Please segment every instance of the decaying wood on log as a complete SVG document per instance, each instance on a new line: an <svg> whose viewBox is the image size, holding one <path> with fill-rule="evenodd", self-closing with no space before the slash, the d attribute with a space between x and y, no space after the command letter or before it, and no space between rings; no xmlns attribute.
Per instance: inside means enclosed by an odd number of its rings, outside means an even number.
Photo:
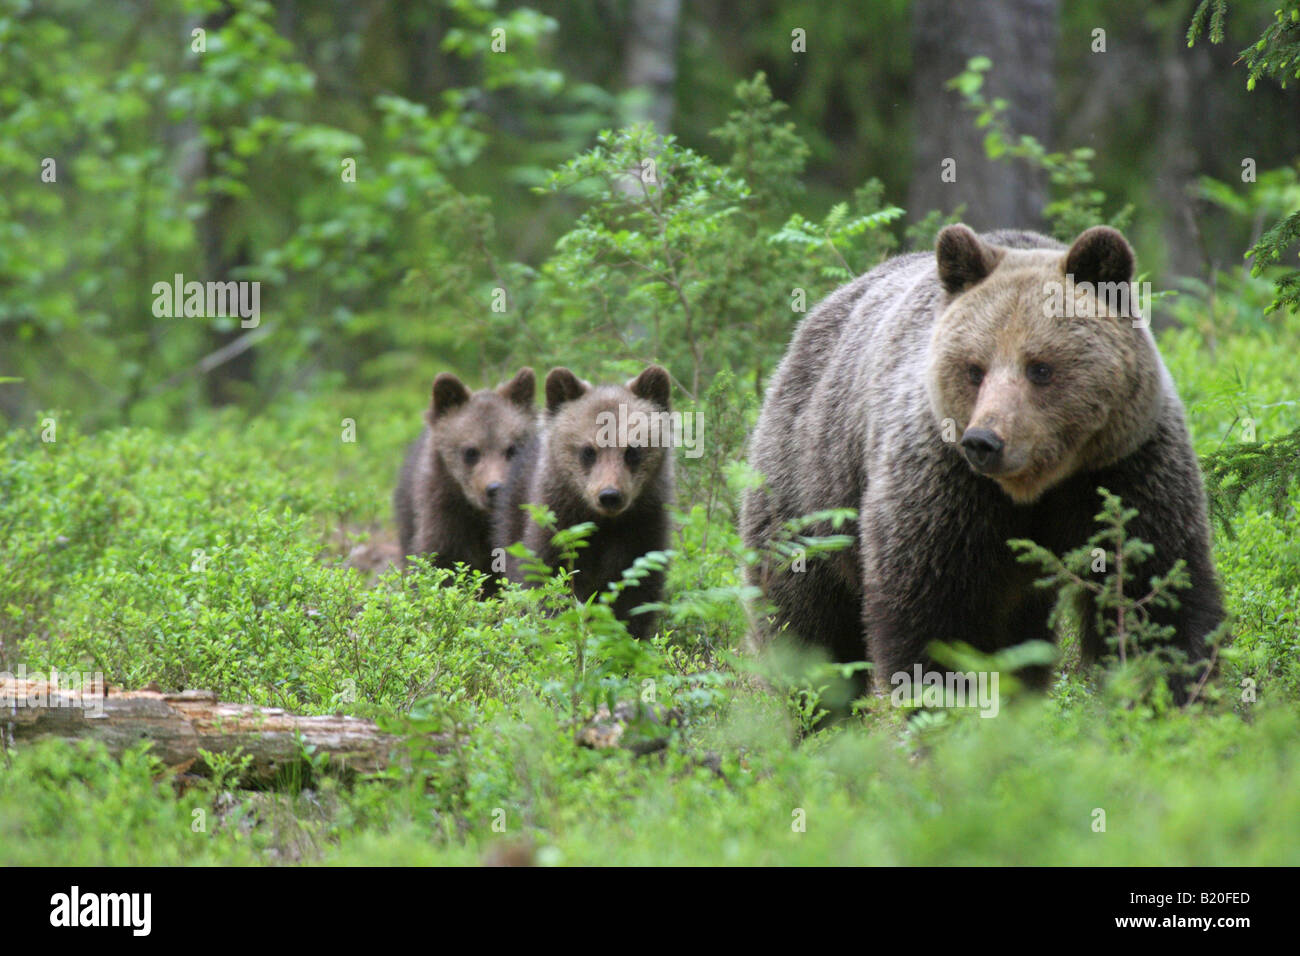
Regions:
<svg viewBox="0 0 1300 956"><path fill-rule="evenodd" d="M200 748L213 754L248 755L253 759L238 781L243 786L263 786L275 783L281 771L302 761L304 746L329 755L327 772L345 776L375 772L386 767L399 738L380 732L372 721L340 715L304 717L292 715L281 709L220 702L213 692L193 690L170 695L153 690L128 691L94 688L81 694L51 687L46 681L0 679L0 737L17 745L44 738L97 739L115 756L143 740L152 741L152 753L175 771L206 775L211 771L199 753Z"/></svg>

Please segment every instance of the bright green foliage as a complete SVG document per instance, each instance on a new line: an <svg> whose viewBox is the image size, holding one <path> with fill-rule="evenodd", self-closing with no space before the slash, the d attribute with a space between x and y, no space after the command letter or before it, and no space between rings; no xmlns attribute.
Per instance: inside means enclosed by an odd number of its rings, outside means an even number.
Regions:
<svg viewBox="0 0 1300 956"><path fill-rule="evenodd" d="M0 202L5 239L0 255L0 343L16 343L4 356L41 404L62 403L91 424L175 424L198 413L200 392L194 363L211 350L210 334L240 332L236 317L157 319L152 286L179 273L191 281L261 281L262 339L255 351L257 373L244 398L263 401L290 388L376 382L424 368L411 355L438 355L483 374L503 366L521 319L513 304L527 267L501 261L490 204L473 190L496 187L495 175L478 171L511 160L515 175L539 182L543 167L569 155L617 113L615 102L544 67L539 53L556 22L527 8L500 11L493 2L447 2L443 46L466 84L443 90L433 106L359 84L323 99L320 80L281 31L276 5L260 0L236 0L218 7L200 0L166 0L138 18L69 2L38 4L3 0L0 7L0 168L8 185ZM542 103L567 117L538 117L514 138L488 128L489 96L534 113ZM491 50L489 24L508 32L506 50ZM512 309L498 312L499 288ZM64 25L85 16L80 31Z"/></svg>
<svg viewBox="0 0 1300 956"><path fill-rule="evenodd" d="M1129 699L1166 698L1163 676L1171 669L1195 684L1189 694L1189 706L1197 700L1208 668L1186 660L1182 652L1167 645L1175 630L1151 620L1152 609L1178 607L1177 592L1192 586L1182 558L1178 559L1165 575L1140 576L1139 569L1155 552L1150 543L1128 536L1127 525L1139 512L1125 507L1119 498L1101 487L1102 510L1094 517L1101 527L1086 543L1059 557L1029 540L1009 541L1020 562L1038 565L1045 574L1035 585L1057 591L1057 600L1049 621L1056 628L1067 622L1070 614L1078 612L1084 598L1092 602L1096 627L1120 665L1114 682ZM1214 652L1222 635L1213 635Z"/></svg>
<svg viewBox="0 0 1300 956"><path fill-rule="evenodd" d="M754 12L765 57L789 57L789 18L829 17L794 90L748 68L684 60L678 137L618 122L628 100L561 75L552 64L570 38L545 14L482 0L377 6L355 83L325 92L332 52L288 45L265 0L240 0L197 55L187 33L210 5L175 0L138 24L97 8L80 33L63 25L74 2L0 0L1 344L13 344L0 398L22 397L0 444L0 669L102 670L114 685L208 688L231 700L374 718L401 741L388 769L374 779L340 780L322 754L306 752L273 793L233 790L243 757L209 757L214 779L183 789L142 749L113 760L93 746L25 745L0 760L0 863L476 863L506 844L529 844L538 863L1297 864L1300 844L1300 488L1294 481L1300 315L1264 312L1287 270L1257 255L1258 275L1212 274L1171 305L1178 326L1158 333L1208 472L1213 512L1232 525L1214 544L1234 637L1192 708L1173 708L1150 670L1143 609L1177 597L1178 576L1148 581L1119 503L1107 503L1097 539L1110 573L1031 549L1064 592L1095 591L1121 663L1082 670L1068 619L1059 651L1037 642L987 656L964 647L935 647L937 659L970 671L1050 664L1057 677L1046 695L1003 683L999 716L892 705L887 697L848 693L869 668L784 648L760 659L746 645L761 596L743 575L749 565L828 560L852 542L843 508L794 520L771 555L750 553L736 531L739 495L759 479L743 459L763 386L798 321L830 290L898 249L927 247L946 217L894 205L905 157L888 113L907 65L906 44L879 44L870 57L833 55L910 16L901 1L833 12L805 3ZM622 381L653 360L675 374L674 408L702 416L702 456L676 451L679 497L659 637L634 642L611 613L609 593L579 605L565 586L568 569L480 601L473 574L428 567L370 577L346 565L353 547L384 540L391 525L388 498L405 445L418 433L433 374L448 367L486 385L520 364L567 364L590 380ZM203 409L193 364L220 323L152 320L149 286L216 253L241 258L238 277L263 280L266 337L246 403L216 414ZM990 154L1048 171L1053 231L1068 238L1134 193L1098 187L1090 150L1054 153L1006 128L1004 104L983 98L983 62L954 81L977 112ZM1295 208L1295 170L1276 169L1243 194L1207 179L1202 192L1242 234ZM807 116L866 100L846 143L876 143L869 173L828 188L825 169L859 169ZM433 24L440 71L418 100L382 39ZM600 709L630 714L622 747L592 751L575 738ZM1249 67L1269 76L1292 32L1281 20ZM1100 149L1108 185L1138 161ZM1197 12L1212 39L1223 31L1222 3ZM58 159L58 183L42 183L32 157ZM590 527L553 530L574 551ZM299 38L320 40L307 4ZM670 558L659 553L628 572L633 579Z"/></svg>
<svg viewBox="0 0 1300 956"><path fill-rule="evenodd" d="M1225 449L1212 460L1209 475L1211 490L1227 500L1214 501L1212 510L1221 524L1227 526L1229 512L1252 484L1276 506L1281 504L1300 464L1300 427L1294 431L1263 446ZM1250 273L1256 277L1270 275L1276 291L1268 310L1300 313L1300 270L1272 268L1300 243L1300 209L1296 209L1295 171L1286 170L1282 185L1291 187L1286 198L1293 211L1267 229L1245 255L1253 260ZM1288 79L1300 78L1300 5L1293 0L1274 10L1274 20L1255 44L1240 53L1248 70L1247 88L1253 90L1261 75L1274 79L1285 89ZM1209 39L1214 43L1222 43L1227 0L1201 0L1188 30L1188 45L1192 45L1204 29L1209 16ZM1277 185L1270 183L1255 203L1261 207L1277 193Z"/></svg>
<svg viewBox="0 0 1300 956"><path fill-rule="evenodd" d="M1192 46L1199 37L1205 32L1208 24L1208 37L1212 43L1221 43L1224 38L1224 24L1228 0L1201 0L1194 13L1187 33L1188 47Z"/></svg>
<svg viewBox="0 0 1300 956"><path fill-rule="evenodd" d="M1208 457L1205 462L1206 480L1212 506L1211 515L1231 534L1231 516L1239 509L1243 493L1254 488L1276 512L1286 508L1288 492L1300 471L1300 430L1260 444L1241 443L1230 446Z"/></svg>
<svg viewBox="0 0 1300 956"><path fill-rule="evenodd" d="M1274 78L1284 89L1289 80L1300 79L1300 3L1290 0L1273 11L1274 20L1255 43L1240 53L1247 70L1247 88L1253 91L1260 77ZM1254 260L1251 270L1258 276L1270 265L1279 261L1300 242L1300 210L1296 210L1266 230L1246 255ZM1203 0L1195 12L1188 34L1188 46L1192 45L1204 30L1209 18L1209 38L1212 43L1222 43L1224 38L1223 26L1228 0ZM1277 293L1271 308L1300 309L1300 270L1291 269L1275 277Z"/></svg>
<svg viewBox="0 0 1300 956"><path fill-rule="evenodd" d="M966 70L948 82L948 87L959 92L968 108L976 113L976 127L988 130L984 143L986 154L991 159L1016 159L1045 172L1057 196L1042 210L1057 238L1068 243L1090 226L1108 224L1122 230L1127 226L1134 210L1127 205L1108 218L1103 214L1107 199L1104 192L1095 186L1091 164L1095 158L1095 150L1080 146L1068 152L1050 152L1031 135L1013 133L1006 118L1007 102L999 98L989 100L983 92L984 75L993 65L987 57L979 56L968 61Z"/></svg>
<svg viewBox="0 0 1300 956"><path fill-rule="evenodd" d="M550 190L579 198L585 207L573 228L557 242L556 253L540 269L529 327L546 329L543 355L572 363L609 352L605 342L616 341L621 357L657 356L677 377L690 396L696 396L720 368L745 369L757 384L778 358L795 322L830 289L880 261L894 243L882 229L902 212L882 203L880 183L870 182L855 194L852 215L847 205L834 207L820 226L788 212L806 150L790 124L778 121L782 105L772 101L761 74L736 88L740 106L714 134L733 150L729 163L722 166L643 125L601 134L595 148L558 168L546 183Z"/></svg>
<svg viewBox="0 0 1300 956"><path fill-rule="evenodd" d="M577 606L558 583L481 603L465 579L437 587L442 571L368 582L340 564L359 528L383 513L373 489L387 485L409 427L378 398L339 396L358 421L360 448L338 442L338 413L305 405L275 408L247 423L222 415L185 439L137 428L40 442L40 429L11 430L4 438L0 519L7 574L0 581L6 667L102 669L115 684L211 687L223 696L317 713L340 711L374 717L403 737L406 758L377 781L339 784L324 765L283 793L256 795L213 784L177 796L150 763L58 747L20 748L0 777L4 862L476 861L499 840L530 839L543 862L1179 862L1295 862L1287 821L1299 818L1300 767L1288 748L1300 725L1294 705L1300 558L1294 494L1286 509L1267 519L1243 498L1236 540L1220 539L1216 556L1234 614L1235 645L1221 659L1223 675L1195 712L1170 711L1157 696L1135 708L1124 668L1105 679L1121 696L1099 695L1070 662L1047 699L1007 689L996 720L954 710L907 717L883 699L866 698L847 721L826 729L819 718L847 703L838 696L848 668L774 659L759 673L740 648L755 594L738 577L746 556L725 508L688 507L680 517L660 639L632 642L601 600ZM577 747L573 736L600 705L640 705L644 717L626 730L629 741L665 742L657 757ZM1090 830L1095 807L1107 809L1109 837ZM1258 697L1230 705L1248 677ZM808 814L805 834L790 830L796 808ZM203 572L192 570L196 547L211 558ZM491 829L496 811L505 810L505 836ZM194 810L204 811L207 830L193 832Z"/></svg>

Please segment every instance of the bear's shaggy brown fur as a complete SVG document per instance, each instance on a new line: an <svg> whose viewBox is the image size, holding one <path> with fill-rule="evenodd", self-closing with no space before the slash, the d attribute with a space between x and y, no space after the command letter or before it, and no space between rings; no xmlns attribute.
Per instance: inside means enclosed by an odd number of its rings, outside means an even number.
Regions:
<svg viewBox="0 0 1300 956"><path fill-rule="evenodd" d="M1046 621L1054 596L1032 586L1035 571L1017 562L1006 540L1027 537L1057 553L1077 547L1095 532L1101 485L1138 510L1129 533L1155 546L1154 556L1139 568L1141 585L1185 558L1193 587L1178 593L1179 609L1153 611L1156 621L1175 626L1174 645L1196 661L1206 654L1204 639L1224 618L1211 560L1205 496L1178 395L1145 324L1118 315L1081 283L1130 283L1134 254L1120 233L1102 226L1085 231L1070 248L1030 232L999 232L978 236L963 225L942 230L934 254L914 253L890 260L831 295L803 321L770 384L751 446L751 461L767 482L744 497L741 525L746 545L765 550L788 520L828 508L857 508L856 546L795 572L763 563L750 574L777 610L776 622L843 661L871 659L881 689L894 674L928 663L927 645L963 641L985 652L1052 635ZM1106 651L1090 606L1082 613L1084 659L1095 659Z"/></svg>
<svg viewBox="0 0 1300 956"><path fill-rule="evenodd" d="M590 521L597 527L575 562L574 592L580 601L604 590L642 555L667 548L670 530L668 512L673 496L673 461L670 430L662 429L658 441L646 443L636 432L636 420L665 419L670 407L670 378L663 368L651 365L625 386L591 386L564 367L551 370L545 384L547 410L539 434L513 467L507 488L497 508L494 544L503 549L520 540L549 566L556 567L560 559L549 532L530 519L522 504L544 504L555 514L557 530ZM614 611L635 637L647 637L654 632L655 614L630 614L640 604L660 601L664 574L653 571L636 586L625 589L614 604ZM518 558L507 556L507 577L518 582L525 580ZM609 425L620 421L631 423L624 431Z"/></svg>
<svg viewBox="0 0 1300 956"><path fill-rule="evenodd" d="M435 565L449 568L460 562L491 575L491 513L494 500L505 484L512 459L533 439L537 418L534 408L535 378L532 368L523 368L506 384L472 393L454 374L443 373L435 378L424 430L408 451L393 498L402 555L435 555ZM497 588L494 576L484 586L489 594Z"/></svg>

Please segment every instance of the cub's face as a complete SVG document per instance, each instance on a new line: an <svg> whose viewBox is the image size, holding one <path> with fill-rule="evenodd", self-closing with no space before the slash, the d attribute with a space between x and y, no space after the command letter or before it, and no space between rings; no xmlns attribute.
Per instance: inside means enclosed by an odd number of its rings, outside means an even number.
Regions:
<svg viewBox="0 0 1300 956"><path fill-rule="evenodd" d="M432 405L427 416L432 432L432 446L445 472L453 479L472 506L482 511L490 510L494 498L504 486L512 460L530 440L535 430L533 409L534 377L531 369L523 369L514 379L495 390L484 390L472 394L455 377L445 373L435 381Z"/></svg>
<svg viewBox="0 0 1300 956"><path fill-rule="evenodd" d="M612 518L624 512L638 499L647 484L658 477L671 454L672 436L669 420L669 380L666 372L657 366L651 366L625 387L607 386L594 388L574 378L567 369L554 369L547 379L548 408L551 418L548 439L548 453L552 472L599 517Z"/></svg>
<svg viewBox="0 0 1300 956"><path fill-rule="evenodd" d="M1131 318L1118 315L1083 282L1129 283L1132 272L1131 250L1115 230L1089 229L1065 255L1049 250L1005 250L989 246L964 227L949 227L965 231L946 243L941 233L939 253L940 276L957 286L934 327L928 385L933 410L971 469L995 481L1016 503L1032 503L1051 487L1082 468L1098 467L1131 450L1152 429L1159 386L1158 360L1145 329L1134 329Z"/></svg>

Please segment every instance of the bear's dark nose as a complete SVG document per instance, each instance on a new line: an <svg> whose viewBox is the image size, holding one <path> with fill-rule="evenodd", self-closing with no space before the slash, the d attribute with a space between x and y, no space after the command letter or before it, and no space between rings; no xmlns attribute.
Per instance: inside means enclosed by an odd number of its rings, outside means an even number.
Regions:
<svg viewBox="0 0 1300 956"><path fill-rule="evenodd" d="M624 499L623 494L614 488L608 487L599 492L598 497L598 501L603 508L610 510L615 510L621 507Z"/></svg>
<svg viewBox="0 0 1300 956"><path fill-rule="evenodd" d="M991 430L980 428L968 428L962 437L961 443L968 461L979 471L987 473L997 470L1004 445L1003 441Z"/></svg>
<svg viewBox="0 0 1300 956"><path fill-rule="evenodd" d="M501 482L492 482L486 486L485 490L488 501L493 501L497 493L501 487Z"/></svg>

